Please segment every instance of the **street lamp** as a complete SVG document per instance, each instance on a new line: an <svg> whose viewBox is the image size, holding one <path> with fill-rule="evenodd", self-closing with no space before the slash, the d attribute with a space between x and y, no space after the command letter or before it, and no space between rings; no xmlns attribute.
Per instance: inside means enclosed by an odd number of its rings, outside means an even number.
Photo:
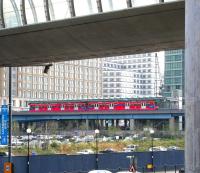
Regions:
<svg viewBox="0 0 200 173"><path fill-rule="evenodd" d="M95 166L95 169L98 170L98 138L97 138L99 133L100 133L99 129L95 129L95 133L96 147L96 153L95 157L96 161L95 164L96 162Z"/></svg>
<svg viewBox="0 0 200 173"><path fill-rule="evenodd" d="M30 171L30 155L29 148L30 150L29 144L30 138L31 130L29 127L26 131L28 136L28 150L27 157L28 155L27 168L27 173L31 172Z"/></svg>
<svg viewBox="0 0 200 173"><path fill-rule="evenodd" d="M154 155L153 150L154 145L153 142L153 138L154 130L152 129L150 130L151 138L151 152L152 166L152 170L154 170L154 156L153 153Z"/></svg>

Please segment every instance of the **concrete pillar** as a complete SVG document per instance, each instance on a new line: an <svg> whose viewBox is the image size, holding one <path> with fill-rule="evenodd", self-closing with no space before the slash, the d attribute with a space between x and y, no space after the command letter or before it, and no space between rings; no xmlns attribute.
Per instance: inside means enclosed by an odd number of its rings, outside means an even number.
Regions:
<svg viewBox="0 0 200 173"><path fill-rule="evenodd" d="M130 130L135 130L135 120L134 119L130 119Z"/></svg>
<svg viewBox="0 0 200 173"><path fill-rule="evenodd" d="M116 127L119 127L119 120L117 118L116 123Z"/></svg>
<svg viewBox="0 0 200 173"><path fill-rule="evenodd" d="M179 123L179 131L182 131L183 129L183 117L181 116L179 116L178 123L179 121L178 125Z"/></svg>
<svg viewBox="0 0 200 173"><path fill-rule="evenodd" d="M186 0L185 3L186 3L185 8L186 8L185 12L186 18L185 27L185 49L186 47L185 54L185 96L186 108L185 121L186 125L185 134L185 173L200 173L200 19L200 0Z"/></svg>
<svg viewBox="0 0 200 173"><path fill-rule="evenodd" d="M118 121L114 120L114 127L117 127L117 122Z"/></svg>
<svg viewBox="0 0 200 173"><path fill-rule="evenodd" d="M111 120L111 124L113 125L110 126L114 127L114 120Z"/></svg>
<svg viewBox="0 0 200 173"><path fill-rule="evenodd" d="M86 119L86 129L89 130L89 121L90 120Z"/></svg>
<svg viewBox="0 0 200 173"><path fill-rule="evenodd" d="M106 131L108 128L108 121L110 120L107 120L105 121L106 125Z"/></svg>
<svg viewBox="0 0 200 173"><path fill-rule="evenodd" d="M128 120L126 118L124 121L124 126L126 130L127 128Z"/></svg>
<svg viewBox="0 0 200 173"><path fill-rule="evenodd" d="M169 119L169 130L172 132L176 131L175 130L175 118L173 117Z"/></svg>
<svg viewBox="0 0 200 173"><path fill-rule="evenodd" d="M104 120L100 120L100 124L101 128L104 128Z"/></svg>

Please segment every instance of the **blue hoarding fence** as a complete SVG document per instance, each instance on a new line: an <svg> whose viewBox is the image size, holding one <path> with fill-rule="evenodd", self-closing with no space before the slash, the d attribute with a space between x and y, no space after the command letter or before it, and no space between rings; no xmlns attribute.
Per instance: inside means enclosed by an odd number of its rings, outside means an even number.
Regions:
<svg viewBox="0 0 200 173"><path fill-rule="evenodd" d="M7 145L8 143L8 137L7 139L8 135L8 106L6 105L2 105L1 110L1 145Z"/></svg>

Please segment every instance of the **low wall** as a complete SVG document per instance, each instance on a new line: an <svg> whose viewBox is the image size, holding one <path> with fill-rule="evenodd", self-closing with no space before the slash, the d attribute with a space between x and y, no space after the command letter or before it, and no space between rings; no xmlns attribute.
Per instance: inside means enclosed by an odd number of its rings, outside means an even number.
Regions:
<svg viewBox="0 0 200 173"><path fill-rule="evenodd" d="M95 169L95 154L88 155L42 155L30 156L30 173L54 173L73 172L87 172L90 170ZM98 154L98 160L99 169L107 169L112 170L129 169L129 160L125 157L129 156L133 156L133 155L137 157L137 165L140 171L146 168L147 164L152 162L151 152L131 152L127 153L116 153ZM177 167L184 165L184 151L166 151L154 152L154 162L155 168L159 169L165 166L169 167L170 164L174 168L175 164ZM14 173L27 173L27 157L23 156L16 156L12 158L14 165ZM3 172L3 163L9 159L6 157L0 157L0 172Z"/></svg>

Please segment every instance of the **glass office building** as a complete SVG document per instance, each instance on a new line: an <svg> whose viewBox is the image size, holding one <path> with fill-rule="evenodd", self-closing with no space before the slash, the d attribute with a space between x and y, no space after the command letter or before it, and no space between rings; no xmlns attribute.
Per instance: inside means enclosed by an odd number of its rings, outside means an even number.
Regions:
<svg viewBox="0 0 200 173"><path fill-rule="evenodd" d="M166 51L165 54L165 63L164 82L164 88L163 95L166 97L182 97L184 88L184 50L172 50L170 51Z"/></svg>

